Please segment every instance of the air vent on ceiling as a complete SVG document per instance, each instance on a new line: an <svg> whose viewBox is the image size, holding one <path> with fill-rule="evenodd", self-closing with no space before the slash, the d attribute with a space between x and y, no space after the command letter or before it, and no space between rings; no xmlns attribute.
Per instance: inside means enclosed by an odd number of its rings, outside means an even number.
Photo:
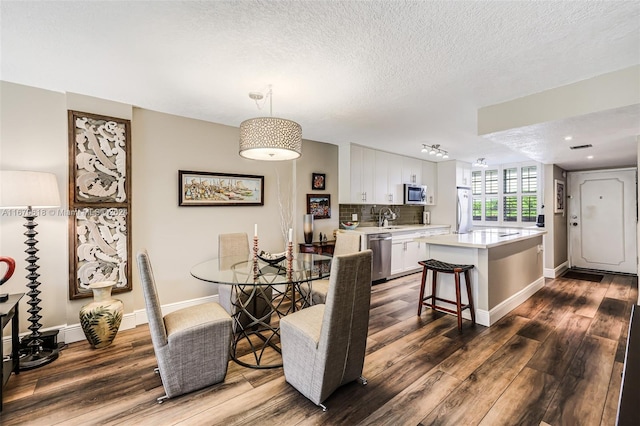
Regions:
<svg viewBox="0 0 640 426"><path fill-rule="evenodd" d="M573 150L578 149L583 149L592 147L592 144L584 144L586 145L580 145L572 146L569 148Z"/></svg>

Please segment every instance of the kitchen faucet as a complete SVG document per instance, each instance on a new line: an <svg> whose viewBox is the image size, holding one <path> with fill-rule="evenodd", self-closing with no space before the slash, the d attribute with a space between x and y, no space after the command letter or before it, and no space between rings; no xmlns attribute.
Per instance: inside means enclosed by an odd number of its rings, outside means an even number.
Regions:
<svg viewBox="0 0 640 426"><path fill-rule="evenodd" d="M386 226L388 225L388 221L389 219L394 220L396 219L396 214L392 211L390 207L385 207L387 208L382 208L379 212L378 223L378 227Z"/></svg>

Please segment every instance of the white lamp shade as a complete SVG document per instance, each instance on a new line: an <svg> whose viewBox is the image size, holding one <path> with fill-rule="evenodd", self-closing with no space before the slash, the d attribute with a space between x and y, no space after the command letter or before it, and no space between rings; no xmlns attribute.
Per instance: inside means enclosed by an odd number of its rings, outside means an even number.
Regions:
<svg viewBox="0 0 640 426"><path fill-rule="evenodd" d="M23 208L27 207L48 208L60 206L60 199L56 176L52 173L28 171L0 171L0 208Z"/></svg>
<svg viewBox="0 0 640 426"><path fill-rule="evenodd" d="M301 126L297 123L289 120L273 117L261 117L243 121L240 125L240 140L239 153L242 157L250 159L272 161L292 160L301 156L302 136Z"/></svg>

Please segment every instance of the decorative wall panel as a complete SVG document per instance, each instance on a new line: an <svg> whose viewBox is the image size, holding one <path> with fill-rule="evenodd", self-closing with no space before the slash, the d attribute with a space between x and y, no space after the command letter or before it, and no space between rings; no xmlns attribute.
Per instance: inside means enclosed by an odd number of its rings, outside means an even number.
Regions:
<svg viewBox="0 0 640 426"><path fill-rule="evenodd" d="M112 281L116 283L113 292L131 291L131 231L130 227L131 203L130 158L130 121L122 119L74 111L68 111L69 145L69 206L70 274L69 297L75 299L93 296L88 284L101 281Z"/></svg>

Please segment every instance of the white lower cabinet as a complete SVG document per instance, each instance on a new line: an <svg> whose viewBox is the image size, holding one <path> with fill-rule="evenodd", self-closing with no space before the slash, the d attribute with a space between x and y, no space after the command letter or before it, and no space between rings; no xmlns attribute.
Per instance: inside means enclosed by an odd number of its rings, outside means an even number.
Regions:
<svg viewBox="0 0 640 426"><path fill-rule="evenodd" d="M395 275L400 274L414 272L420 269L420 265L418 265L418 261L425 260L426 253L425 244L416 242L413 240L424 233L411 233L409 234L394 234L392 237L391 275Z"/></svg>

